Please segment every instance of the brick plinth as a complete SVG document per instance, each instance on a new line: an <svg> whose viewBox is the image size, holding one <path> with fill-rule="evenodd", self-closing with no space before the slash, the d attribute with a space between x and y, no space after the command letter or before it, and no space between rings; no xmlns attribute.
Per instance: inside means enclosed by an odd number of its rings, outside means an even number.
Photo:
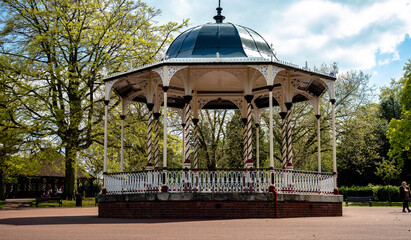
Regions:
<svg viewBox="0 0 411 240"><path fill-rule="evenodd" d="M275 217L275 209L274 202L243 202L221 201L215 201L211 202L205 201L197 202L174 201L172 202L126 202L100 203L99 210L99 217L117 217L140 218L181 218L188 219L211 218L271 218Z"/></svg>
<svg viewBox="0 0 411 240"><path fill-rule="evenodd" d="M342 216L342 203L334 203L312 202L291 202L287 201L283 202L279 201L278 204L278 217L281 218L305 217L313 217L336 216Z"/></svg>
<svg viewBox="0 0 411 240"><path fill-rule="evenodd" d="M101 195L99 198L99 217L154 218L180 218L189 219L222 218L226 219L233 218L243 218L308 217L331 216L342 216L342 197L338 196L320 196L314 197L291 194L278 194L277 199L274 193L248 193L228 194L182 193L149 193L145 194L121 195Z"/></svg>

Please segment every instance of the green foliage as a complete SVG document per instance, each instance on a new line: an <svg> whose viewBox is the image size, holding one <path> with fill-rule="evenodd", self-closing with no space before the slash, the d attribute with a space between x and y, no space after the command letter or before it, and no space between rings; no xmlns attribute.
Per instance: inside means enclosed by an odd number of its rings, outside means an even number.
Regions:
<svg viewBox="0 0 411 240"><path fill-rule="evenodd" d="M24 114L22 108L17 101L19 95L14 93L14 89L16 85L8 76L13 73L8 69L3 68L1 63L7 61L5 57L0 55L0 136L0 199L4 199L4 187L5 183L11 183L16 181L16 176L22 174L30 174L33 170L35 161L22 161L23 158L27 156L27 153L34 144L36 144L36 141L30 140L30 134L32 130L27 125L23 118Z"/></svg>
<svg viewBox="0 0 411 240"><path fill-rule="evenodd" d="M388 122L392 119L399 119L401 116L401 105L400 100L403 87L405 82L403 78L397 81L394 79L392 79L389 87L382 87L380 90L380 96L379 94L380 102L379 107L380 117L383 119L387 120Z"/></svg>
<svg viewBox="0 0 411 240"><path fill-rule="evenodd" d="M403 78L404 82L404 86L401 93L400 102L402 106L402 111L400 119L392 119L389 124L389 129L387 135L389 142L391 146L388 154L390 158L396 161L397 169L401 171L401 176L403 179L407 179L411 178L411 111L411 74L409 70L411 67L411 59L404 68L405 73Z"/></svg>
<svg viewBox="0 0 411 240"><path fill-rule="evenodd" d="M381 162L377 164L376 175L382 178L382 180L386 183L390 183L392 180L397 179L400 172L396 167L395 165L395 161L391 161L386 159L383 159L382 162Z"/></svg>
<svg viewBox="0 0 411 240"><path fill-rule="evenodd" d="M340 194L344 196L345 199L348 196L374 196L374 192L372 187L370 186L360 186L356 187L340 187L339 190Z"/></svg>
<svg viewBox="0 0 411 240"><path fill-rule="evenodd" d="M7 0L1 2L2 13L2 24L0 28L0 55L5 60L0 61L1 67L12 72L6 76L17 86L12 92L19 97L16 101L18 105L23 107L25 122L30 124L36 135L36 139L46 142L52 141L54 145L64 149L66 164L65 191L70 199L74 193L74 174L78 164L77 157L79 152L90 147L95 137L102 133L94 131L93 126L101 122L103 111L96 111L96 104L102 97L102 73L113 73L155 61L159 57L164 45L172 41L172 34L186 25L186 21L180 24L173 22L158 26L151 19L161 13L140 1L95 0L77 1L58 0L54 1L26 0Z"/></svg>
<svg viewBox="0 0 411 240"><path fill-rule="evenodd" d="M348 185L352 184L365 185L369 183L374 183L378 181L375 172L377 165L383 160L379 154L380 148L380 136L378 133L381 121L378 117L378 107L374 104L367 104L369 105L357 108L357 112L353 114L352 118L347 118L342 124L344 132L340 137L340 141L337 154L339 174L339 183L342 185Z"/></svg>
<svg viewBox="0 0 411 240"><path fill-rule="evenodd" d="M374 195L376 200L379 201L389 201L390 198L392 202L399 202L401 201L399 191L399 187L395 186L387 185L389 186L378 186Z"/></svg>
<svg viewBox="0 0 411 240"><path fill-rule="evenodd" d="M390 185L383 186L379 185L378 186L368 185L369 186L341 187L339 188L340 194L344 196L344 200L347 196L363 196L365 197L372 196L373 201L389 201L390 198L392 202L397 202L401 201L399 193L399 187Z"/></svg>
<svg viewBox="0 0 411 240"><path fill-rule="evenodd" d="M202 110L200 113L198 126L199 138L199 146L200 152L199 156L205 160L205 167L208 169L216 169L217 165L217 162L219 162L219 166L224 165L224 161L220 161L224 158L224 147L225 135L227 116L228 110Z"/></svg>
<svg viewBox="0 0 411 240"><path fill-rule="evenodd" d="M244 160L243 157L243 125L241 117L241 112L237 109L232 116L231 120L227 123L226 132L226 136L227 140L226 141L227 147L225 152L227 160L226 168L242 168Z"/></svg>

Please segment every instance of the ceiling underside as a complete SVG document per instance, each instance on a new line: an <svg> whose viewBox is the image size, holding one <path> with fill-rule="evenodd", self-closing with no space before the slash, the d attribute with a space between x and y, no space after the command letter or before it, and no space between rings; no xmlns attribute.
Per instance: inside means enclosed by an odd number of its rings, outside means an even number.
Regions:
<svg viewBox="0 0 411 240"><path fill-rule="evenodd" d="M261 72L246 65L225 65L221 66L195 66L180 70L174 74L169 83L168 99L167 103L169 107L179 108L183 108L185 103L183 96L187 95L185 89L185 83L191 86L192 92L197 91L197 98L206 98L210 101L201 108L206 109L236 109L237 107L232 100L234 98L242 98L244 95L244 83L248 79L252 79L252 95L254 95L254 105L258 108L264 108L268 107L269 102L267 82ZM278 106L278 97L275 97L275 92L291 91L292 101L296 103L310 100L320 98L326 90L325 84L319 77L295 71L283 70L278 73L274 81L273 98L273 105ZM116 94L124 99L129 98L136 102L147 102L147 91L149 80L153 85L153 89L158 88L156 92L162 95L162 82L159 74L154 71L146 70L122 77L115 80L116 82L113 87ZM281 89L287 80L293 86L282 91Z"/></svg>

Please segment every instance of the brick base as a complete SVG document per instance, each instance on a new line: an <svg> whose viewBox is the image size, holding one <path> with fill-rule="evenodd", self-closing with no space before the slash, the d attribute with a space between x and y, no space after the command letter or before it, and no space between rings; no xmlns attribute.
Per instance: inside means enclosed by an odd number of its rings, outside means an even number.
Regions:
<svg viewBox="0 0 411 240"><path fill-rule="evenodd" d="M112 196L103 195L99 197L99 217L138 218L180 218L189 219L220 218L228 219L233 218L264 218L309 217L332 216L342 216L342 199L329 196L312 198L318 202L307 201L307 197L301 198L293 196L282 196L275 198L275 194L218 194L217 196L213 194L170 194L164 197L164 194L151 193L153 194L125 195ZM324 201L329 197L329 202Z"/></svg>
<svg viewBox="0 0 411 240"><path fill-rule="evenodd" d="M342 216L342 203L335 203L313 202L293 202L288 201L284 202L278 202L278 218L299 217L314 217L335 216Z"/></svg>
<svg viewBox="0 0 411 240"><path fill-rule="evenodd" d="M140 218L181 218L188 219L211 218L275 218L275 206L274 202L229 202L225 201L205 202L204 201L198 202L172 201L174 202L128 202L100 203L99 206L99 217L117 217Z"/></svg>

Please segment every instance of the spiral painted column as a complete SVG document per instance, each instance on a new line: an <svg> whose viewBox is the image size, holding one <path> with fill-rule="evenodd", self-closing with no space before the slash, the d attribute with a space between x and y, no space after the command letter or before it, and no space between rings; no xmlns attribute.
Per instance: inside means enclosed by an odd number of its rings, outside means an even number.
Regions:
<svg viewBox="0 0 411 240"><path fill-rule="evenodd" d="M285 169L287 165L288 158L287 143L287 124L286 117L287 113L285 112L280 112L279 115L280 115L282 120L281 124L282 142L281 146L282 158L282 163L283 169Z"/></svg>
<svg viewBox="0 0 411 240"><path fill-rule="evenodd" d="M159 113L155 113L153 114L154 118L154 136L155 134L154 143L154 165L155 169L158 169L159 167L159 118L161 114Z"/></svg>
<svg viewBox="0 0 411 240"><path fill-rule="evenodd" d="M199 119L195 118L192 119L194 127L193 129L194 145L194 169L198 169L198 125Z"/></svg>
<svg viewBox="0 0 411 240"><path fill-rule="evenodd" d="M287 121L287 154L288 158L287 160L287 164L286 168L289 169L293 169L293 155L292 138L291 119L291 111L292 103L286 103L287 111L287 117L286 115Z"/></svg>
<svg viewBox="0 0 411 240"><path fill-rule="evenodd" d="M247 154L246 167L249 168L253 168L252 148L252 109L251 102L253 98L253 95L246 95L245 98L247 102L247 148L246 152Z"/></svg>
<svg viewBox="0 0 411 240"><path fill-rule="evenodd" d="M184 135L185 133L184 140L184 148L185 152L184 154L185 158L184 163L184 168L190 169L191 167L190 154L189 155L190 145L189 147L190 139L190 112L191 114L190 107L190 102L192 98L192 96L190 95L185 95L184 98L185 102L184 117L185 117L184 122Z"/></svg>
<svg viewBox="0 0 411 240"><path fill-rule="evenodd" d="M321 115L315 115L315 116L317 120L317 144L318 160L318 172L321 172L321 167L322 169L321 162L321 137L320 133L321 135L320 128L320 119Z"/></svg>
<svg viewBox="0 0 411 240"><path fill-rule="evenodd" d="M243 128L243 165L244 169L246 167L247 155L247 118L242 118Z"/></svg>
<svg viewBox="0 0 411 240"><path fill-rule="evenodd" d="M153 122L153 111L154 104L150 103L147 103L147 107L149 111L148 114L148 131L147 154L147 161L146 170L151 170L153 169L152 160L152 134L153 126L152 128Z"/></svg>

